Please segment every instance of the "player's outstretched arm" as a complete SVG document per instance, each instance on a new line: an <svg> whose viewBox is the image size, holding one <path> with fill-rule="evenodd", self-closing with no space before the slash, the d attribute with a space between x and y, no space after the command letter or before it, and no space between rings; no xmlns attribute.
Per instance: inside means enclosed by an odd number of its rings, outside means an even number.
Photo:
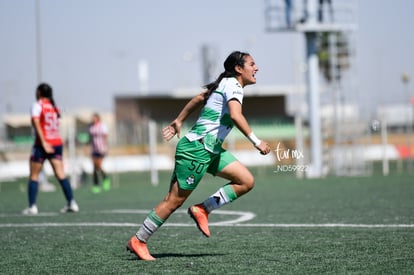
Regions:
<svg viewBox="0 0 414 275"><path fill-rule="evenodd" d="M204 102L206 91L203 91L203 92L196 96L191 99L184 107L179 114L176 119L175 119L167 126L162 130L162 134L165 141L169 141L170 140L177 134L178 138L180 138L180 131L182 124L188 116L196 110L200 108Z"/></svg>

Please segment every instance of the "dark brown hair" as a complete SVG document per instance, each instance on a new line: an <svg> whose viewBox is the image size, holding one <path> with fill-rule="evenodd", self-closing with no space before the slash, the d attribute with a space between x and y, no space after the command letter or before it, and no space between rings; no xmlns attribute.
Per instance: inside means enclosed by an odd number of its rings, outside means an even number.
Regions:
<svg viewBox="0 0 414 275"><path fill-rule="evenodd" d="M235 69L236 66L244 67L245 59L245 57L251 55L247 52L233 51L226 59L224 62L224 67L225 71L221 73L217 79L215 81L205 85L204 87L208 90L205 95L205 102L206 102L211 94L218 86L220 82L223 78L236 77L238 74L236 70Z"/></svg>
<svg viewBox="0 0 414 275"><path fill-rule="evenodd" d="M39 92L40 97L46 98L49 99L49 100L54 107L56 112L57 112L59 119L61 116L59 109L57 107L53 98L53 90L51 86L49 84L45 83L40 83L37 88L37 92Z"/></svg>

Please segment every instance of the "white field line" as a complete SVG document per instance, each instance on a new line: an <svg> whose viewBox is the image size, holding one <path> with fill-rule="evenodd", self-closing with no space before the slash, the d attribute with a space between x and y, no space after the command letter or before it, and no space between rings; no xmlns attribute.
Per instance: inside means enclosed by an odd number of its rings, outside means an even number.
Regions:
<svg viewBox="0 0 414 275"><path fill-rule="evenodd" d="M262 227L285 228L414 228L414 224L328 224L260 224L219 224L211 224L208 226L217 227ZM92 223L90 222L81 222L79 223L12 223L0 224L0 228L11 228L34 227L139 227L141 224L129 223L121 223L99 222ZM186 223L167 223L162 226L165 227L194 227L194 224Z"/></svg>
<svg viewBox="0 0 414 275"><path fill-rule="evenodd" d="M56 216L60 215L60 213L54 212L42 212L40 213L39 213L34 216L35 215L29 216L32 217L47 217ZM24 215L16 213L14 214L4 214L0 213L0 218L15 217L21 217Z"/></svg>
<svg viewBox="0 0 414 275"><path fill-rule="evenodd" d="M220 227L227 227L231 226L238 227L262 227L285 228L414 228L414 224L357 224L335 223L324 223L320 224L314 223L271 223L267 224L263 223L242 223L254 219L255 215L253 212L237 211L215 210L212 214L227 215L235 216L237 218L223 221L210 223L209 226ZM96 222L76 222L72 223L66 222L61 223L53 222L44 222L42 223L0 223L0 228L38 227L139 227L141 224L131 223ZM149 213L149 210L116 209L118 210L105 210L97 212L97 214L145 214ZM167 222L162 226L177 227L193 227L196 225L193 222L189 223L173 223ZM45 213L30 217L42 217L59 215L52 213ZM0 214L0 218L21 216L23 215L13 214L9 215L5 214ZM178 210L177 213L185 213L185 210Z"/></svg>

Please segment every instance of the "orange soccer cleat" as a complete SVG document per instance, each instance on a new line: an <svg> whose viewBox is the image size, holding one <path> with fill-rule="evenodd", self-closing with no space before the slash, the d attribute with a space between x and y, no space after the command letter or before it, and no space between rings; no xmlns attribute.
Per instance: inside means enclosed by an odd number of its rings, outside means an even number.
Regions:
<svg viewBox="0 0 414 275"><path fill-rule="evenodd" d="M189 208L188 209L188 213L194 221L195 221L198 228L206 237L210 237L210 232L208 226L208 214L207 212L201 204L196 204L198 205L194 205Z"/></svg>
<svg viewBox="0 0 414 275"><path fill-rule="evenodd" d="M129 241L127 245L126 249L137 256L139 258L146 261L152 261L156 259L149 253L147 246L147 244L138 240L134 235Z"/></svg>

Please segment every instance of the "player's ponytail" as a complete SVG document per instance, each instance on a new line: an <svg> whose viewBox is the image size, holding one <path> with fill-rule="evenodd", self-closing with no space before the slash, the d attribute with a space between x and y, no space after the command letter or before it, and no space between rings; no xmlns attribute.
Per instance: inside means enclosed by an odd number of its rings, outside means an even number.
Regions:
<svg viewBox="0 0 414 275"><path fill-rule="evenodd" d="M48 98L50 102L54 108L59 118L61 117L61 115L59 110L57 107L53 98L53 92L52 88L49 84L45 83L41 83L37 88L37 92L39 93L40 97Z"/></svg>
<svg viewBox="0 0 414 275"><path fill-rule="evenodd" d="M214 81L204 86L207 90L205 94L204 102L206 103L212 92L216 89L223 78L237 77L235 76L239 75L235 69L236 66L244 67L244 63L245 63L244 57L250 55L247 53L238 51L234 51L228 56L224 62L224 67L225 71L220 74L218 78Z"/></svg>

